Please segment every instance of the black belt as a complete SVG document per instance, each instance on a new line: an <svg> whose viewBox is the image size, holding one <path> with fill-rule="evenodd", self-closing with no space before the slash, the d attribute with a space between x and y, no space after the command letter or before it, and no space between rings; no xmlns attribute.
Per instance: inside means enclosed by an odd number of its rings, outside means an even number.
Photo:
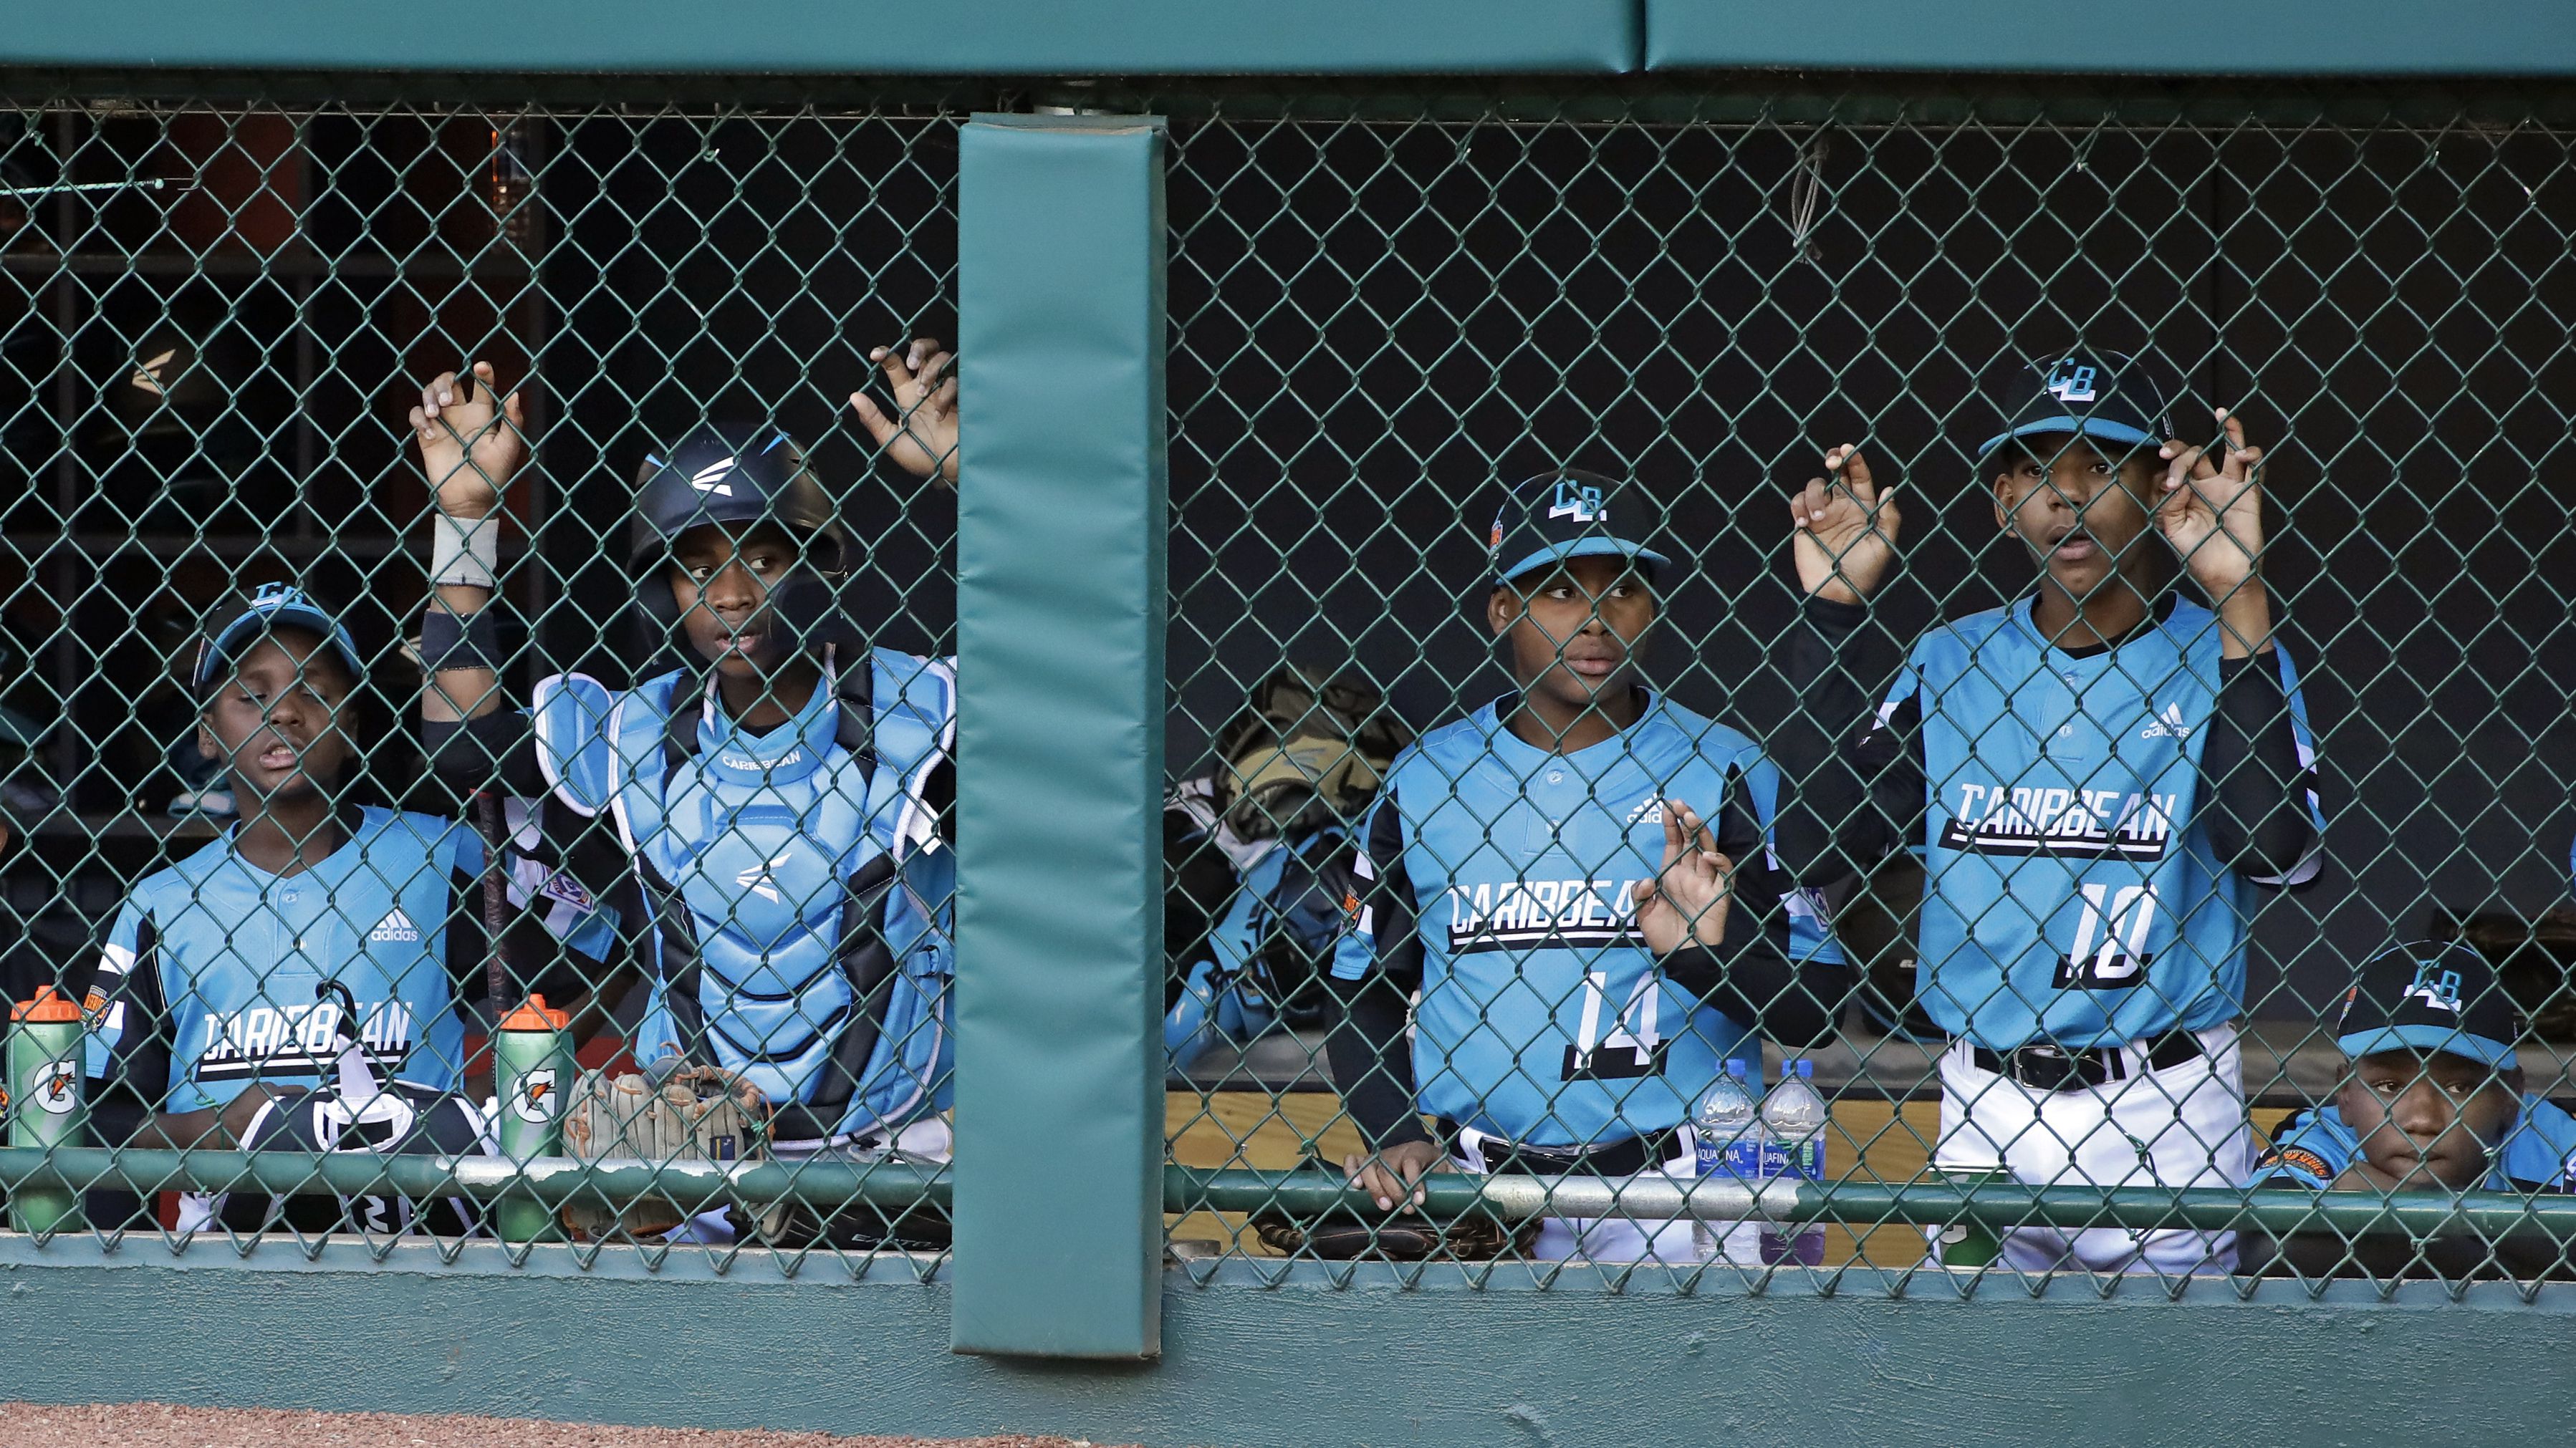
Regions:
<svg viewBox="0 0 2576 1448"><path fill-rule="evenodd" d="M1681 1127L1676 1127L1605 1143L1551 1146L1513 1142L1482 1132L1481 1148L1486 1171L1491 1174L1628 1176L1661 1167L1680 1153ZM1444 1141L1455 1144L1463 1129L1454 1121L1442 1119L1438 1122Z"/></svg>
<svg viewBox="0 0 2576 1448"><path fill-rule="evenodd" d="M2044 1043L2032 1043L2001 1053L1974 1044L1970 1056L1976 1067L2042 1090L2063 1091L2094 1089L2127 1077L2121 1047L2066 1048ZM2142 1048L2150 1070L2164 1070L2206 1055L2197 1032L2177 1027L2143 1042Z"/></svg>

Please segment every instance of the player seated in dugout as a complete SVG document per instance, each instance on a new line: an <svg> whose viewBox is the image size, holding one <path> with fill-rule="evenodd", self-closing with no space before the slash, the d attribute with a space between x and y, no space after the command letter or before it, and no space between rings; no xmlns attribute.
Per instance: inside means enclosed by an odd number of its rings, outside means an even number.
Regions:
<svg viewBox="0 0 2576 1448"><path fill-rule="evenodd" d="M1830 1034L1849 983L1812 903L1769 864L1768 836L1779 776L1751 739L1648 688L1642 663L1662 611L1654 582L1669 560L1642 542L1659 510L1639 487L1571 469L1529 479L1508 496L1495 520L1481 623L1500 642L1516 688L1401 752L1364 824L1351 922L1332 969L1347 986L1347 1019L1327 1040L1333 1075L1372 1155L1344 1167L1382 1211L1407 1212L1426 1171L1688 1177L1695 1172L1691 1112L1732 1058L1759 1070L1764 1035L1792 1047ZM1530 1249L1542 1259L1698 1261L1689 1222L1549 1218ZM1736 1232L1720 1246L1729 1260L1754 1261L1753 1232Z"/></svg>
<svg viewBox="0 0 2576 1448"><path fill-rule="evenodd" d="M953 665L874 643L883 622L856 616L872 528L855 527L842 498L892 513L903 495L825 484L793 437L763 420L703 423L641 456L626 562L633 593L593 607L600 628L622 616L639 622L638 678L624 689L569 671L539 679L525 709L504 707L495 577L502 491L531 456L522 399L483 362L426 383L409 415L434 506L431 598L421 620L429 682L419 706L431 767L461 789L501 784L540 801L549 830L613 819L615 858L577 857L600 890L615 876L641 881L655 922L657 973L629 1050L654 1081L713 1073L755 1090L763 1106L762 1149L775 1156L947 1156L953 1037L948 1026L954 852L946 849L955 719ZM875 351L895 407L853 394L850 406L890 460L915 478L953 484L960 464L951 355L922 339ZM802 1208L761 1231L771 1242L930 1243L943 1228L918 1223L898 1233L860 1206L818 1223ZM710 1216L695 1229L708 1237L740 1232L743 1223ZM667 650L684 666L654 671Z"/></svg>
<svg viewBox="0 0 2576 1448"><path fill-rule="evenodd" d="M2254 1187L2306 1192L2425 1192L2576 1193L2576 1117L2529 1090L2515 1050L2525 1024L2483 955L2462 943L2397 944L2365 964L2332 1024L2351 1067L2329 1104L2291 1117L2255 1166ZM2367 1233L2355 1238L2324 1228L2273 1241L2248 1234L2245 1269L2273 1274L2541 1278L2572 1277L2568 1249L2538 1230L2488 1236L2452 1229L2422 1239L2405 1232Z"/></svg>
<svg viewBox="0 0 2576 1448"><path fill-rule="evenodd" d="M2314 751L2288 650L2278 642L2265 569L2260 453L2232 411L2212 409L2220 435L2204 448L2177 436L2178 377L2157 359L2075 349L2007 368L1985 387L1994 413L1974 451L1978 510L2033 563L2037 580L2015 603L1941 624L1917 640L1891 687L1871 696L1856 671L1875 634L1869 602L1897 567L1898 507L1855 444L1825 450L1823 473L1790 498L1795 575L1807 599L1788 643L1788 674L1806 717L1773 741L1796 793L1781 809L1780 852L1799 880L1822 886L1920 849L1927 877L1918 918L1918 1001L1947 1035L1936 1168L2040 1184L2239 1186L2252 1157L2235 1024L2243 1011L2247 930L2258 887L2293 888L2315 877L2323 825L2312 786ZM2186 1273L2227 1268L2234 1245L2229 1233L2031 1227L2006 1234L2004 1252L2016 1268Z"/></svg>
<svg viewBox="0 0 2576 1448"><path fill-rule="evenodd" d="M220 839L135 884L117 914L84 995L91 1128L100 1144L160 1148L416 1151L454 1154L490 1150L489 1065L468 1062L465 1015L488 981L481 838L455 821L358 803L363 662L347 631L300 590L270 583L244 605L216 613L190 676L201 705L199 746L226 765L241 817ZM183 1195L176 1227L254 1231L280 1223L309 1231L471 1230L471 1214L460 1207L428 1219L401 1200L298 1197L281 1200ZM516 917L517 958L550 962L536 989L587 1019L585 980L608 978L618 932L600 912L551 911ZM143 1205L130 1193L92 1192L87 1203L92 1225L107 1229L134 1222Z"/></svg>

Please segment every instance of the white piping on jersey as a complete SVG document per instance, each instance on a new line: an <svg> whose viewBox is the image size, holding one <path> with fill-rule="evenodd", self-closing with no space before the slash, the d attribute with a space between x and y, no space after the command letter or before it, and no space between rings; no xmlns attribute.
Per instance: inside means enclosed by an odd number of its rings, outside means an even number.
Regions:
<svg viewBox="0 0 2576 1448"><path fill-rule="evenodd" d="M99 974L127 974L137 962L135 951L121 945L110 943L103 947L100 963L98 968Z"/></svg>
<svg viewBox="0 0 2576 1448"><path fill-rule="evenodd" d="M633 832L625 798L628 779L611 779L609 801L612 817L617 827L619 839L630 860L640 862L641 855L637 840ZM622 739L625 714L635 696L635 691L629 690L619 694L608 719L608 737L612 740ZM616 768L620 775L631 775L631 770L623 763L622 750Z"/></svg>
<svg viewBox="0 0 2576 1448"><path fill-rule="evenodd" d="M953 706L946 710L936 750L927 754L903 787L904 805L897 818L894 836L898 861L910 852L904 847L909 843L927 851L938 848L935 817L926 798L927 785L938 764L953 755L955 743L956 711ZM953 667L935 659L924 661L926 668L943 678L950 700L954 699L956 685Z"/></svg>
<svg viewBox="0 0 2576 1448"><path fill-rule="evenodd" d="M597 811L576 798L563 787L563 781L553 764L552 753L539 738L535 751L540 775L549 792L568 808L585 818L594 817ZM590 676L574 673L549 675L539 680L532 691L531 720L535 721L544 718L544 705L551 690L566 687L565 680L578 679L597 684ZM612 779L610 792L613 803L616 794L615 783Z"/></svg>

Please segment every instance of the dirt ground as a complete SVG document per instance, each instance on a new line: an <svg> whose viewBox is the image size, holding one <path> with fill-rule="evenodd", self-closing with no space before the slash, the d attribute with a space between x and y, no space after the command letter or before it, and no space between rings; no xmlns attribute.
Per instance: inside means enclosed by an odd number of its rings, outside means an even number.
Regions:
<svg viewBox="0 0 2576 1448"><path fill-rule="evenodd" d="M958 1440L739 1430L721 1431L604 1426L476 1417L330 1413L257 1409L210 1409L151 1404L59 1407L0 1402L0 1443L10 1448L332 1448L641 1448L1095 1448L1086 1441L1051 1437L1005 1436Z"/></svg>

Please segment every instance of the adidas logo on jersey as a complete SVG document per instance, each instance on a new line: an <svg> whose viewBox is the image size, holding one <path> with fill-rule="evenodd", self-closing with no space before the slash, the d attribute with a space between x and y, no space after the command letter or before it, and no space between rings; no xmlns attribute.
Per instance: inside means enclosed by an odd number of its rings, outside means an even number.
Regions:
<svg viewBox="0 0 2576 1448"><path fill-rule="evenodd" d="M1626 824L1631 827L1643 824L1661 825L1664 821L1664 804L1660 797L1649 797L1638 804L1627 816Z"/></svg>
<svg viewBox="0 0 2576 1448"><path fill-rule="evenodd" d="M367 937L368 943L420 943L420 932L402 909L396 907L370 931Z"/></svg>
<svg viewBox="0 0 2576 1448"><path fill-rule="evenodd" d="M2187 740L2195 727L2185 719L2179 704L2167 704L2155 720L2144 728L2138 736L2141 740L2163 738Z"/></svg>

